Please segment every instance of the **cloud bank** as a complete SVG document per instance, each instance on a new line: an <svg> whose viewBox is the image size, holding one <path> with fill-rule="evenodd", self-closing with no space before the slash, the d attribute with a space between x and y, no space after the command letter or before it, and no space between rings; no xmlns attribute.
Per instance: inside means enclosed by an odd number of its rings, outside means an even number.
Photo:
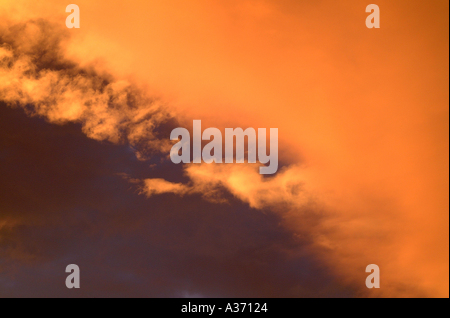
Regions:
<svg viewBox="0 0 450 318"><path fill-rule="evenodd" d="M429 56L442 60L437 44L425 36L398 41L391 36L369 38L353 25L357 10L344 11L339 5L303 7L289 3L257 5L253 0L244 4L194 6L192 17L197 17L195 33L189 27L191 21L178 11L165 4L147 11L178 16L178 24L166 26L167 19L146 19L163 26L164 36L149 42L161 45L161 52L152 47L135 48L143 42L125 28L118 40L136 55L140 64L131 67L140 78L145 71L149 83L158 82L151 74L176 74L170 80L162 79L159 89L171 92L173 87L183 87L185 108L151 96L130 80L121 80L120 58L105 72L98 66L80 62L93 45L79 48L78 59L70 58L64 47L71 47L67 32L54 24L41 19L3 25L0 33L1 44L0 95L2 102L22 109L32 117L42 118L62 129L79 129L102 147L117 149L101 159L92 171L108 163L116 155L122 160L92 181L91 190L103 200L88 200L81 211L73 201L70 209L56 198L69 198L51 187L57 195L49 201L47 221L65 209L79 224L92 225L81 231L95 242L90 254L115 242L110 233L121 236L118 242L137 245L135 249L120 248L116 258L111 250L97 265L113 258L117 268L108 272L119 285L106 287L102 292L128 293L148 271L148 264L155 266L152 281L170 285L167 295L184 290L205 295L255 295L421 296L448 296L448 255L448 196L444 192L446 179L439 174L449 167L441 132L448 131L448 121L442 120L449 111L441 92L446 81L429 61ZM266 126L269 118L285 131L280 137L280 153L284 166L275 177L265 178L257 174L255 165L197 165L175 166L166 163L170 145L168 138L171 128L203 115L207 126ZM4 268L13 268L14 260L48 259L42 249L60 235L56 220L49 237L40 247L29 242L45 236L33 222L37 220L30 202L28 208L19 208L16 201L4 199L10 209L2 214L1 237L8 257ZM331 35L328 41L320 42L331 30L328 24L316 25L314 37L299 31L299 45L292 41L291 29L301 30L302 12L308 12L308 19L333 23L336 9L348 16L347 23L333 33L339 40L345 32L349 50L328 54L337 42ZM382 269L382 289L374 292L365 288L365 266L376 262ZM15 190L27 197L37 189L33 181L41 177L30 172L30 178L16 184ZM436 13L426 9L424 35L441 26L428 23ZM148 249L158 262L142 257L130 265L123 262ZM220 12L213 27L205 28L203 18L212 12ZM2 158L9 158L14 137L8 132ZM386 26L391 35L403 33L402 21ZM186 24L191 40L185 42L177 29ZM392 16L405 8L380 4ZM412 50L418 53L397 64L396 57ZM227 284L214 277L218 272L236 280ZM195 268L208 269L211 282L197 274ZM111 38L114 24L96 31ZM142 216L149 202L156 206L149 217ZM67 166L72 173L78 165L92 166L85 160ZM107 186L109 174L118 176L111 184L122 190L118 191ZM17 155L10 165L30 165ZM112 60L120 53L107 51L106 43L102 52ZM252 272L257 273L245 280L249 288L237 281ZM224 246L226 259L213 251ZM204 40L209 38L223 39L228 44ZM112 195L116 196L115 207L107 204ZM240 37L229 26L231 21L236 24ZM176 261L188 265L186 270L175 266ZM105 218L109 220L103 228L96 225ZM93 143L88 152L99 154ZM59 144L53 151L70 149ZM193 100L200 103L186 112ZM428 78L433 87L424 84L424 76ZM12 285L15 280L10 277L4 281ZM109 238L102 246L101 235ZM155 234L145 234L151 224L151 228ZM411 71L411 65L416 65L417 74ZM427 91L439 92L431 98ZM87 172L81 180L90 180ZM214 93L204 93L206 86ZM411 87L418 88L411 97ZM41 162L40 168L51 169ZM394 87L386 79L399 84ZM22 210L19 218L14 210ZM77 258L84 258L80 249ZM386 45L397 50L386 50Z"/></svg>

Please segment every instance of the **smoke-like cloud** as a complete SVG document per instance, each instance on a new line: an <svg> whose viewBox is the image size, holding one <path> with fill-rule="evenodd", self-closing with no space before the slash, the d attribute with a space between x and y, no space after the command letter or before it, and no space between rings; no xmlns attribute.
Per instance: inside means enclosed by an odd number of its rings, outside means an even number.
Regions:
<svg viewBox="0 0 450 318"><path fill-rule="evenodd" d="M161 125L170 122L172 117L158 99L144 95L143 91L128 81L114 79L111 75L94 70L94 66L82 68L66 58L64 45L68 35L61 28L43 20L34 20L29 22L12 25L2 30L0 36L1 45L0 50L0 98L9 105L15 107L19 106L26 110L28 115L45 117L50 123L63 124L69 122L81 123L83 131L87 136L96 140L117 143L127 142L134 147L139 147L138 156L142 156L151 151L167 152L170 146L166 138L157 137L157 132Z"/></svg>
<svg viewBox="0 0 450 318"><path fill-rule="evenodd" d="M287 167L272 178L265 178L258 173L259 165L255 164L224 165L216 164L202 164L200 165L190 165L185 170L185 174L191 181L187 184L171 183L161 179L145 179L141 185L142 192L148 196L164 193L172 193L181 195L190 194L201 194L206 200L221 201L222 192L220 190L225 189L236 198L246 203L251 207L257 209L271 208L276 209L282 206L289 206L292 208L301 208L306 205L312 199L309 193L305 188L305 184L301 180L301 175L302 169L298 167Z"/></svg>

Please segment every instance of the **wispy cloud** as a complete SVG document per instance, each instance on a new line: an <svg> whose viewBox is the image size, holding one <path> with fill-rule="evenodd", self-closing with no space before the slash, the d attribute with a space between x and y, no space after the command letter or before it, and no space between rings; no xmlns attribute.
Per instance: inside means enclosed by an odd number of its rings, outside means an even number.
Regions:
<svg viewBox="0 0 450 318"><path fill-rule="evenodd" d="M13 107L21 107L31 116L41 116L53 123L60 124L71 122L81 123L83 131L90 138L118 143L126 142L135 147L139 146L138 157L149 151L167 152L170 146L166 138L157 138L157 131L161 125L170 121L172 117L159 100L147 95L135 85L125 80L117 80L112 75L98 72L92 67L81 67L66 58L64 46L68 34L63 29L43 20L35 20L24 23L11 25L0 32L1 45L0 50L0 99Z"/></svg>

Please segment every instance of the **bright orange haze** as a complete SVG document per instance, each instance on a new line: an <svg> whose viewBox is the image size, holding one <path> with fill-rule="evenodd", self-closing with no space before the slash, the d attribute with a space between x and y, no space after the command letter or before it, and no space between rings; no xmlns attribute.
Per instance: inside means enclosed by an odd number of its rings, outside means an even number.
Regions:
<svg viewBox="0 0 450 318"><path fill-rule="evenodd" d="M367 29L365 7L371 2L357 1L258 1L254 0L210 1L99 1L77 0L81 15L81 28L69 30L74 36L67 53L84 64L103 58L103 67L117 76L130 77L149 86L149 93L159 95L189 128L193 119L202 119L202 127L252 127L279 128L280 161L299 166L299 177L318 201L332 211L325 222L315 232L318 257L327 262L346 283L364 282L364 266L373 263L380 265L383 285L379 294L367 293L363 285L361 295L404 296L449 296L449 179L449 126L448 1L377 1L381 14L381 29ZM32 1L1 1L0 13L8 12L11 19L24 20L29 17L44 17L64 24L66 15L64 9L69 2L53 0L44 3ZM302 217L288 214L288 226L294 231L302 224ZM235 195L246 198L246 189L235 189Z"/></svg>

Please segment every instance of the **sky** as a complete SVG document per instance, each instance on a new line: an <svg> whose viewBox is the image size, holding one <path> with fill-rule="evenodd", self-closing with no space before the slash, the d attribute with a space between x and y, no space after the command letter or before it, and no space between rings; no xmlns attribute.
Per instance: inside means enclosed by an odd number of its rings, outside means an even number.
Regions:
<svg viewBox="0 0 450 318"><path fill-rule="evenodd" d="M232 0L228 1L76 1L80 9L80 28L66 28L65 1L0 1L0 297L449 297L449 92L448 1L379 1L380 29L366 28L365 1ZM194 119L201 119L203 128L278 128L279 170L274 176L259 175L258 164L173 164L169 158L172 128L184 127L191 131ZM82 288L70 291L64 284L67 264L80 265ZM365 267L377 263L381 274L381 289L367 289Z"/></svg>

